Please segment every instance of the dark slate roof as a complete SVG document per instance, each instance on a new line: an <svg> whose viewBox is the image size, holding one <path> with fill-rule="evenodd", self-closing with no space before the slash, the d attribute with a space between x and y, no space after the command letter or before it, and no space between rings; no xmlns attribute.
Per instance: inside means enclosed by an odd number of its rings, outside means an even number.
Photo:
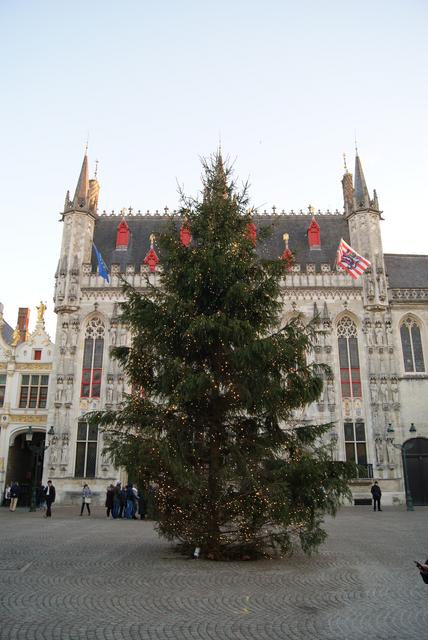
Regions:
<svg viewBox="0 0 428 640"><path fill-rule="evenodd" d="M4 340L7 344L11 344L12 340L13 332L14 331L12 327L6 322L5 321L1 329L2 336Z"/></svg>
<svg viewBox="0 0 428 640"><path fill-rule="evenodd" d="M389 280L389 286L393 288L428 288L428 255L387 254L384 255L386 270Z"/></svg>
<svg viewBox="0 0 428 640"><path fill-rule="evenodd" d="M321 263L328 263L333 269L340 240L342 238L349 242L348 223L341 214L327 214L315 215L316 220L320 227L321 241L321 248L311 250L308 243L307 232L312 219L312 214L301 214L255 215L254 222L258 228L272 227L272 234L266 241L258 244L258 252L263 258L276 259L281 256L285 249L283 234L289 233L289 247L295 255L296 263L301 265L304 270L306 263L316 264L316 272L319 272ZM115 249L117 228L122 218L114 215L102 215L97 219L94 234L94 242L110 271L111 264L120 264L121 272L125 271L127 265L133 265L138 272L150 247L149 234L159 235L171 219L161 215L140 215L125 217L130 230L130 242L127 251ZM92 255L92 269L96 273L97 267L95 255ZM161 251L155 244L155 249L162 263Z"/></svg>

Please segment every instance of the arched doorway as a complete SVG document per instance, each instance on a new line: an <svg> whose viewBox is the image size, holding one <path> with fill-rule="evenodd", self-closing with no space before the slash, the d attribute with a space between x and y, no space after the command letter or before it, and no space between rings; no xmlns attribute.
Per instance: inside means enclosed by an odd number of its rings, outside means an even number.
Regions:
<svg viewBox="0 0 428 640"><path fill-rule="evenodd" d="M406 457L408 484L414 504L419 506L428 505L428 439L419 437L408 440L404 444L403 453Z"/></svg>
<svg viewBox="0 0 428 640"><path fill-rule="evenodd" d="M18 481L21 491L18 506L28 506L30 502L32 484L34 478L36 485L41 482L43 467L43 454L37 466L36 458L32 453L28 445L25 431L11 436L8 458L6 477L6 486L14 481ZM45 432L33 432L32 444L40 444L45 442Z"/></svg>

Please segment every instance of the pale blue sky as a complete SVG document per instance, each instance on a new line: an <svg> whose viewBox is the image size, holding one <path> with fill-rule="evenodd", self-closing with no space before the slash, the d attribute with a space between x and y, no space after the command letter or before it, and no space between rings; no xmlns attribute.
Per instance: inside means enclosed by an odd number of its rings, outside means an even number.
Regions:
<svg viewBox="0 0 428 640"><path fill-rule="evenodd" d="M58 221L66 190L75 188L88 130L90 162L99 159L100 209L118 210L124 206L151 210L177 207L177 179L191 195L199 189L200 157L215 150L221 132L223 151L235 161L236 174L243 180L249 178L253 203L263 208L298 209L308 207L341 209L342 152L347 152L349 169L353 170L355 129L369 190L376 188L384 212L383 235L385 252L428 253L427 240L427 57L427 4L421 0L338 2L332 0L289 2L285 0L195 2L102 1L4 0L0 4L0 65L2 85L0 112L2 151L0 159L0 209L3 221L0 300L5 306L5 318L14 326L18 306L32 306L32 328L39 299L48 300L47 327L54 338L53 287L62 228Z"/></svg>

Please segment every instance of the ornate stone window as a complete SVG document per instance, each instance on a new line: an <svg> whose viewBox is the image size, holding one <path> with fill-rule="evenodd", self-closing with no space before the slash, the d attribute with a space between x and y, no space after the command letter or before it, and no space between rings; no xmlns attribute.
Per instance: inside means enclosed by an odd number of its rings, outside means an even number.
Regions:
<svg viewBox="0 0 428 640"><path fill-rule="evenodd" d="M407 317L402 322L400 326L400 332L404 363L404 368L405 372L425 372L420 328L415 320L411 317Z"/></svg>
<svg viewBox="0 0 428 640"><path fill-rule="evenodd" d="M357 334L357 328L351 317L345 316L340 321L337 326L341 388L343 398L360 398L362 395Z"/></svg>
<svg viewBox="0 0 428 640"><path fill-rule="evenodd" d="M90 478L94 478L96 473L97 446L98 444L98 426L93 424L89 425L87 422L79 421L78 425L75 470L75 477Z"/></svg>
<svg viewBox="0 0 428 640"><path fill-rule="evenodd" d="M105 326L101 319L96 317L91 320L86 328L85 337L82 374L81 393L81 397L85 398L99 398L100 396L104 344Z"/></svg>

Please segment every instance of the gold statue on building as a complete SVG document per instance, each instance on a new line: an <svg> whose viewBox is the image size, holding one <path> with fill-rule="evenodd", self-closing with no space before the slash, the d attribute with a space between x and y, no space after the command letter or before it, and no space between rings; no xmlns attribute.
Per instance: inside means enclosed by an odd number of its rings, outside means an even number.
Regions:
<svg viewBox="0 0 428 640"><path fill-rule="evenodd" d="M39 306L36 306L37 312L37 321L39 322L43 322L44 318L44 313L47 308L46 304L41 301Z"/></svg>

